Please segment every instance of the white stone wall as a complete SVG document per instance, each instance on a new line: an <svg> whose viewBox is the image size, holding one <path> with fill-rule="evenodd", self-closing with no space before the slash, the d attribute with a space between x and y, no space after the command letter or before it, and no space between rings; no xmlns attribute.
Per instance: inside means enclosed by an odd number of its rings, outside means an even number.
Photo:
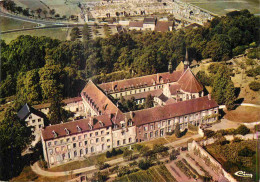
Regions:
<svg viewBox="0 0 260 182"><path fill-rule="evenodd" d="M39 116L32 113L25 119L25 121L27 125L27 126L31 126L33 127L32 131L33 129L33 135L40 135L40 132L41 130L44 126L44 118L40 117Z"/></svg>
<svg viewBox="0 0 260 182"><path fill-rule="evenodd" d="M112 132L111 127L107 127L109 128L104 128L87 132L81 133L74 135L67 135L69 136L53 139L54 140L45 141L46 153L45 159L48 163L50 167L56 166L57 165L66 163L71 160L77 160L84 157L84 156L88 156L93 155L98 153L102 153L108 150L112 149Z"/></svg>
<svg viewBox="0 0 260 182"><path fill-rule="evenodd" d="M115 130L112 131L113 145L114 148L123 146L135 143L136 141L136 126L127 126L129 127Z"/></svg>

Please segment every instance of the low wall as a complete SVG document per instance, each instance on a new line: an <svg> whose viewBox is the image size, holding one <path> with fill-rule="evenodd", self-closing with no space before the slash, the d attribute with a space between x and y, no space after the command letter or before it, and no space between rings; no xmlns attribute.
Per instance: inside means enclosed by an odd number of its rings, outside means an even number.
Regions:
<svg viewBox="0 0 260 182"><path fill-rule="evenodd" d="M237 182L237 180L224 170L219 162L217 161L205 150L195 141L191 142L193 143L188 143L188 151L197 152L195 151L199 152L199 156L206 162L207 159L211 165L209 165L217 174L222 175L228 180L231 182Z"/></svg>

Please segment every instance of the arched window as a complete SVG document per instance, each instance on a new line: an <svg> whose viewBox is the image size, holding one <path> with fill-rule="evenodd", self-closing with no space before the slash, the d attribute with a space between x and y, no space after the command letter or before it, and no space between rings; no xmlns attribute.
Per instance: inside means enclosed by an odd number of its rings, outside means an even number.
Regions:
<svg viewBox="0 0 260 182"><path fill-rule="evenodd" d="M104 144L102 144L102 150L104 150Z"/></svg>
<svg viewBox="0 0 260 182"><path fill-rule="evenodd" d="M118 147L120 145L120 141L118 139L117 144Z"/></svg>
<svg viewBox="0 0 260 182"><path fill-rule="evenodd" d="M78 156L77 155L77 151L74 151L74 157Z"/></svg>
<svg viewBox="0 0 260 182"><path fill-rule="evenodd" d="M92 145L91 149L91 153L95 152L94 151L94 147Z"/></svg>
<svg viewBox="0 0 260 182"><path fill-rule="evenodd" d="M85 154L89 153L88 152L88 148L85 149Z"/></svg>
<svg viewBox="0 0 260 182"><path fill-rule="evenodd" d="M81 158L83 155L83 150L81 148L80 153Z"/></svg>
<svg viewBox="0 0 260 182"><path fill-rule="evenodd" d="M62 154L62 160L66 159L65 158L65 154Z"/></svg>
<svg viewBox="0 0 260 182"><path fill-rule="evenodd" d="M131 137L130 139L129 137L129 143L133 142L132 141Z"/></svg>

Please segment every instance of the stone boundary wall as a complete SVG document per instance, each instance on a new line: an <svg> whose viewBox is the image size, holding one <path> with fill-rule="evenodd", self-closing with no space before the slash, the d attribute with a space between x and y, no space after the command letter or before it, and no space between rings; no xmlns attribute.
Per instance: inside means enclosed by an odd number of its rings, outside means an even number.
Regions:
<svg viewBox="0 0 260 182"><path fill-rule="evenodd" d="M241 135L227 135L223 136L227 139L225 140L232 141L235 137L240 139L243 140L252 140L256 139L254 140L258 139L258 138L257 134L256 134L250 133L252 134L243 135L245 136ZM214 138L210 138L206 140L204 140L199 142L200 145L204 146L212 144L216 141L218 140Z"/></svg>
<svg viewBox="0 0 260 182"><path fill-rule="evenodd" d="M197 151L199 152L199 156L202 158L205 158L210 161L211 165L209 165L213 170L217 172L217 174L221 174L227 179L231 182L237 182L237 180L231 175L224 170L219 162L217 161L205 150L195 141L191 142L193 143L188 143L188 151L193 151L191 152Z"/></svg>

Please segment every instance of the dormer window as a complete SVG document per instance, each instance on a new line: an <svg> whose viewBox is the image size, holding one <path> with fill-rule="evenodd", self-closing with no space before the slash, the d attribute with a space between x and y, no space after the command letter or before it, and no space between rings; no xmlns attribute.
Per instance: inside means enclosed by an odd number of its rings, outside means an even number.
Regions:
<svg viewBox="0 0 260 182"><path fill-rule="evenodd" d="M132 121L129 121L128 124L128 126L132 126Z"/></svg>
<svg viewBox="0 0 260 182"><path fill-rule="evenodd" d="M121 127L124 128L125 127L125 123L121 123Z"/></svg>
<svg viewBox="0 0 260 182"><path fill-rule="evenodd" d="M66 131L66 135L69 135L70 133L68 129L67 128L63 129Z"/></svg>
<svg viewBox="0 0 260 182"><path fill-rule="evenodd" d="M82 131L80 127L77 125L76 128L77 126L77 131L80 132Z"/></svg>
<svg viewBox="0 0 260 182"><path fill-rule="evenodd" d="M93 128L93 127L89 122L88 124L91 131Z"/></svg>
<svg viewBox="0 0 260 182"><path fill-rule="evenodd" d="M53 130L52 132L55 139L57 137L57 133Z"/></svg>
<svg viewBox="0 0 260 182"><path fill-rule="evenodd" d="M99 121L100 126L103 127L104 125L105 124L101 121Z"/></svg>

